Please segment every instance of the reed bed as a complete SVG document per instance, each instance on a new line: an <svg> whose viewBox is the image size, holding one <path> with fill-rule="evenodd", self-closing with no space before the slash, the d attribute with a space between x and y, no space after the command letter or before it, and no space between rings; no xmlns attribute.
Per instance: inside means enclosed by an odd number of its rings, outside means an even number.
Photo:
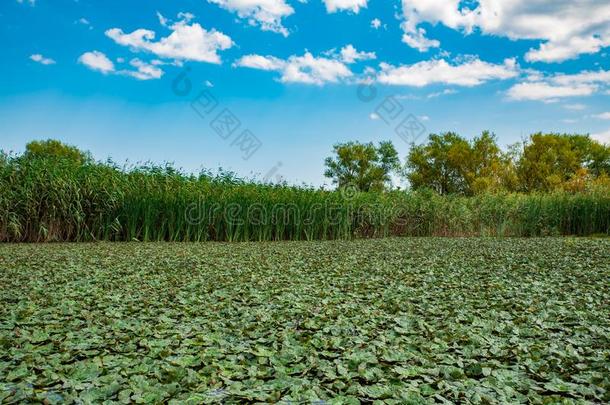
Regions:
<svg viewBox="0 0 610 405"><path fill-rule="evenodd" d="M473 197L441 196L429 191L411 192L360 193L350 190L336 191L245 181L226 174L212 175L206 172L196 175L183 174L170 166L146 166L123 168L110 163L77 164L61 159L29 158L2 155L0 159L0 242L105 241L250 241L347 239L363 237L410 236L538 236L610 234L610 192L606 189L577 194L562 192L547 194L486 194Z"/></svg>

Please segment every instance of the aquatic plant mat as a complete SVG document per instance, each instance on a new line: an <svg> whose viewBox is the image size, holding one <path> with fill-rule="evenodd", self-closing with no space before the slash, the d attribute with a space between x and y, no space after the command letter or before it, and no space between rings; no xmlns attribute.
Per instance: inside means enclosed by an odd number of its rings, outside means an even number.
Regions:
<svg viewBox="0 0 610 405"><path fill-rule="evenodd" d="M235 403L260 402L352 404L365 403L425 403L449 401L463 403L607 403L610 399L610 239L560 238L523 239L461 238L395 238L353 241L177 244L163 243L0 245L0 403L41 402Z"/></svg>

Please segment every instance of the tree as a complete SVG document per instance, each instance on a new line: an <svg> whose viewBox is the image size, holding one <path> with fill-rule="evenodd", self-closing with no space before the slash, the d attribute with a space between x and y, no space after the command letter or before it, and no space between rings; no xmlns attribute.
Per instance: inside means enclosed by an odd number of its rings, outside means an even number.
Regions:
<svg viewBox="0 0 610 405"><path fill-rule="evenodd" d="M385 189L391 181L391 173L400 170L400 161L396 150L390 141L379 142L378 148L372 143L362 144L358 142L351 142L335 144L333 148L335 156L326 158L325 163L326 169L325 176L331 179L340 189L351 185L361 191L379 191Z"/></svg>
<svg viewBox="0 0 610 405"><path fill-rule="evenodd" d="M450 132L439 135L430 133L427 144L413 145L407 157L406 168L406 176L413 189L428 188L435 190L440 194L466 193L468 187L465 175L466 168L465 163L470 159L471 151L467 141L455 133Z"/></svg>
<svg viewBox="0 0 610 405"><path fill-rule="evenodd" d="M457 134L450 132L439 135L435 134L430 135L426 144L413 146L407 158L406 169L406 176L413 189L430 188L441 194L457 194L472 195L478 193L490 191L497 191L514 188L516 181L516 173L509 154L503 153L497 144L495 135L485 130L480 136L475 138L470 142Z"/></svg>
<svg viewBox="0 0 610 405"><path fill-rule="evenodd" d="M593 177L597 178L610 175L610 145L605 145L592 139L588 136L579 136L576 143L578 144L583 151L582 160L584 166Z"/></svg>
<svg viewBox="0 0 610 405"><path fill-rule="evenodd" d="M566 183L574 181L575 176L582 178L585 176L595 178L608 174L610 169L610 148L593 140L587 135L557 134L553 133L547 134L537 133L530 136L529 141L525 143L522 154L518 162L518 172L521 189L526 192L537 191L550 191L563 187Z"/></svg>
<svg viewBox="0 0 610 405"><path fill-rule="evenodd" d="M513 162L511 153L504 153L497 144L495 135L485 130L480 137L475 137L472 142L471 147L469 164L465 162L467 166L465 173L468 186L468 194L476 194L484 192L495 192L505 190L515 190L517 182L516 168Z"/></svg>
<svg viewBox="0 0 610 405"><path fill-rule="evenodd" d="M32 141L26 145L26 150L24 154L24 158L49 158L67 160L79 164L84 164L93 160L88 152L84 152L73 146L67 145L59 141L51 139L43 141Z"/></svg>

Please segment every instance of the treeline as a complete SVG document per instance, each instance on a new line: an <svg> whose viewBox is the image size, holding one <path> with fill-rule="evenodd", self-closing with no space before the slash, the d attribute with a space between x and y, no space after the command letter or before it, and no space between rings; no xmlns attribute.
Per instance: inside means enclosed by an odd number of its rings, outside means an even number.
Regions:
<svg viewBox="0 0 610 405"><path fill-rule="evenodd" d="M455 194L470 196L483 193L512 192L551 192L555 191L582 192L596 188L610 188L610 147L597 142L586 135L554 134L538 133L530 136L526 141L512 145L505 151L500 148L494 135L489 132L484 132L470 141L457 134L449 132L442 134L431 134L425 143L411 147L403 166L394 147L390 142L382 142L377 146L352 142L335 145L334 156L326 160L326 175L340 187L352 186L364 191L389 189L392 172L405 178L413 190L430 189L442 195Z"/></svg>
<svg viewBox="0 0 610 405"><path fill-rule="evenodd" d="M424 187L414 191L377 191L378 183L367 192L360 191L358 187L342 187L334 191L304 187L268 184L240 179L229 173L213 174L205 171L197 175L182 173L170 166L119 167L111 162L95 162L89 155L55 141L30 143L23 155L0 154L0 242L89 241L246 241L344 239L358 237L410 236L525 236L610 234L610 195L607 187L595 187L577 192L560 189L546 193L485 192L469 196L457 194L443 195ZM381 165L388 162L383 158L377 160Z"/></svg>

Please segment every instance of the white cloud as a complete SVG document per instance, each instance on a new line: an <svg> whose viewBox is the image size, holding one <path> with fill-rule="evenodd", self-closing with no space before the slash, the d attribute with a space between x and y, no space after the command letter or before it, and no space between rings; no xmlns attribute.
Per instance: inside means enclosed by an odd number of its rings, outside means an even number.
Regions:
<svg viewBox="0 0 610 405"><path fill-rule="evenodd" d="M188 25L193 16L182 12L179 16L180 20L169 26L172 31L170 35L155 42L155 32L150 30L140 28L128 34L117 28L113 28L106 31L106 35L112 39L118 44L129 47L134 51L144 51L152 53L159 57L179 60L187 60L219 64L221 60L217 51L229 49L233 46L233 42L229 36L215 30L208 31L196 23ZM162 19L167 23L167 19ZM159 14L160 18L164 18Z"/></svg>
<svg viewBox="0 0 610 405"><path fill-rule="evenodd" d="M382 23L380 19L376 18L371 21L371 27L375 29L379 29L381 27Z"/></svg>
<svg viewBox="0 0 610 405"><path fill-rule="evenodd" d="M321 85L325 83L335 83L341 80L352 76L353 74L349 68L342 62L335 60L322 57L314 57L311 53L307 52L302 56L291 56L283 69L282 74L281 81L289 83L301 83Z"/></svg>
<svg viewBox="0 0 610 405"><path fill-rule="evenodd" d="M359 13L360 8L366 8L368 0L323 0L326 6L327 12L332 13L339 11L351 11L355 13Z"/></svg>
<svg viewBox="0 0 610 405"><path fill-rule="evenodd" d="M466 20L470 10L466 9L458 11L459 0L403 0L402 4L404 20L401 26L404 32L403 39L409 46L424 52L432 48L436 48L440 46L440 41L427 38L425 29L419 27L420 23L427 22L434 24L441 22L445 25L454 29L462 28L466 25ZM471 27L466 30L470 31Z"/></svg>
<svg viewBox="0 0 610 405"><path fill-rule="evenodd" d="M380 118L380 117L376 112L375 114L374 112L370 114L369 117L372 120L379 120Z"/></svg>
<svg viewBox="0 0 610 405"><path fill-rule="evenodd" d="M247 19L250 25L258 25L264 30L280 33L285 36L288 36L288 31L282 24L282 19L294 13L294 9L283 0L208 0L209 3L216 4L225 9L235 13L241 18Z"/></svg>
<svg viewBox="0 0 610 405"><path fill-rule="evenodd" d="M610 85L610 70L607 71L603 70L598 70L596 71L583 71L576 74L558 74L553 77L552 80L557 83L562 84L573 84L571 83L579 84L598 83L603 84Z"/></svg>
<svg viewBox="0 0 610 405"><path fill-rule="evenodd" d="M493 64L476 59L468 60L460 64L451 64L441 59L418 62L417 64L395 67L386 63L380 63L381 70L378 74L377 79L382 84L422 87L438 83L470 87L479 85L491 80L512 78L518 76L518 67L514 59L506 59L503 64Z"/></svg>
<svg viewBox="0 0 610 405"><path fill-rule="evenodd" d="M30 58L31 60L39 63L45 65L49 65L57 63L53 60L54 59L44 57L43 55L39 54L34 54L30 56Z"/></svg>
<svg viewBox="0 0 610 405"><path fill-rule="evenodd" d="M560 73L545 77L541 74L530 75L526 81L516 84L509 89L507 93L509 98L515 100L531 100L547 102L554 102L564 98L590 96L606 88L610 85L610 71L598 70L600 71L584 71L574 74L566 74ZM576 110L585 108L580 104L565 105L566 108Z"/></svg>
<svg viewBox="0 0 610 405"><path fill-rule="evenodd" d="M81 18L80 18L73 23L78 24L85 26L87 26L89 30L90 30L94 29L89 20L83 17Z"/></svg>
<svg viewBox="0 0 610 405"><path fill-rule="evenodd" d="M375 53L358 51L353 45L349 44L341 48L338 52L334 49L323 53L322 56L315 57L308 51L302 56L292 55L286 59L282 59L272 56L266 56L254 54L246 55L235 62L233 66L245 67L262 70L281 72L280 81L287 83L300 83L320 85L327 83L336 83L351 78L354 74L347 65L360 61L376 59ZM371 68L366 68L365 73L370 72Z"/></svg>
<svg viewBox="0 0 610 405"><path fill-rule="evenodd" d="M610 145L610 128L609 130L602 132L591 134L591 138L601 143L602 143Z"/></svg>
<svg viewBox="0 0 610 405"><path fill-rule="evenodd" d="M412 47L423 51L440 46L439 40L427 38L426 32L420 25L425 22L432 24L441 24L469 35L476 27L484 34L502 36L512 39L543 40L539 48L531 49L525 56L527 61L558 62L575 58L582 54L596 53L604 47L610 46L610 2L597 0L562 1L552 0L481 0L469 2L469 6L465 6L462 0L402 0L402 5L404 21L402 27L404 32L403 41Z"/></svg>
<svg viewBox="0 0 610 405"><path fill-rule="evenodd" d="M286 83L298 83L320 85L328 83L336 83L353 76L352 72L344 62L340 60L335 56L323 57L314 57L310 52L306 52L303 56L298 56L294 55L285 60L271 56L251 55L246 55L241 58L234 64L235 66L246 67L263 70L280 72L280 81Z"/></svg>
<svg viewBox="0 0 610 405"><path fill-rule="evenodd" d="M168 27L169 21L166 17L164 17L161 13L157 11L156 14L160 24L161 25L165 27Z"/></svg>
<svg viewBox="0 0 610 405"><path fill-rule="evenodd" d="M566 109L576 111L581 111L585 109L586 109L586 105L582 104L577 103L573 104L567 104L563 106Z"/></svg>
<svg viewBox="0 0 610 405"><path fill-rule="evenodd" d="M556 85L543 82L526 82L522 83L519 83L511 87L507 93L510 99L515 100L533 100L549 102L555 102L562 98L568 97L585 96L593 94L596 89L594 86L586 85Z"/></svg>
<svg viewBox="0 0 610 405"><path fill-rule="evenodd" d="M117 70L114 64L104 53L97 51L91 51L83 54L79 57L78 61L92 70L100 72L104 74L112 74L128 76L141 80L145 80L158 79L162 77L164 73L158 66L160 64L155 60L150 63L145 62L137 58L132 59L129 64L136 69L134 70L123 69L121 70ZM121 57L116 59L120 63L125 62Z"/></svg>
<svg viewBox="0 0 610 405"><path fill-rule="evenodd" d="M423 116L416 117L421 121L429 121L430 119L430 117L426 115L421 115Z"/></svg>
<svg viewBox="0 0 610 405"><path fill-rule="evenodd" d="M449 95L458 93L458 91L453 89L444 89L443 91L435 92L428 94L426 97L430 99L430 98L434 98L439 97L445 95Z"/></svg>
<svg viewBox="0 0 610 405"><path fill-rule="evenodd" d="M610 120L610 112L606 112L602 113L593 115L594 118L596 118L604 120Z"/></svg>
<svg viewBox="0 0 610 405"><path fill-rule="evenodd" d="M421 52L425 52L432 48L436 48L440 46L440 42L437 40L433 40L427 39L425 35L426 31L422 28L409 28L409 33L406 33L407 29L407 23L403 23L402 26L405 31L402 40L411 47L416 49Z"/></svg>
<svg viewBox="0 0 610 405"><path fill-rule="evenodd" d="M350 64L360 60L367 60L376 59L376 54L373 52L361 52L357 50L350 44L347 45L340 50L341 60L346 63Z"/></svg>
<svg viewBox="0 0 610 405"><path fill-rule="evenodd" d="M596 53L602 48L610 45L610 29L605 39L593 36L583 37L574 37L559 41L549 41L541 44L538 49L530 49L525 56L526 60L532 62L560 62L575 58L582 54L591 54Z"/></svg>
<svg viewBox="0 0 610 405"><path fill-rule="evenodd" d="M139 80L143 80L158 79L162 77L164 73L161 69L154 65L144 62L137 58L130 60L130 65L136 68L136 71L132 71L126 70L118 72L135 78Z"/></svg>
<svg viewBox="0 0 610 405"><path fill-rule="evenodd" d="M286 62L278 58L271 56L265 56L252 54L250 55L246 55L242 57L236 62L235 61L234 66L246 67L255 69L271 71L280 70L285 66Z"/></svg>
<svg viewBox="0 0 610 405"><path fill-rule="evenodd" d="M194 14L187 12L180 12L177 14L178 20L176 21L182 23L187 24L195 18ZM175 22L167 18L157 11L156 14L159 21L160 25L171 29Z"/></svg>
<svg viewBox="0 0 610 405"><path fill-rule="evenodd" d="M91 51L83 54L79 57L78 61L82 64L93 70L98 71L104 74L111 73L115 71L115 67L113 63L104 53L97 51Z"/></svg>
<svg viewBox="0 0 610 405"><path fill-rule="evenodd" d="M36 0L17 0L17 2L21 4L25 3L29 3L32 7L33 5L34 7Z"/></svg>

